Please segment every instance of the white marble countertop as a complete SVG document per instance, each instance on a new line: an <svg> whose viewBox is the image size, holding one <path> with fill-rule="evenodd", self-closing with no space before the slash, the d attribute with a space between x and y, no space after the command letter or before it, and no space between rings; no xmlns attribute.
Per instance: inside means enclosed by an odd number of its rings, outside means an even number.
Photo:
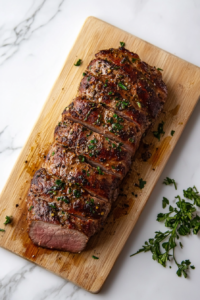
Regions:
<svg viewBox="0 0 200 300"><path fill-rule="evenodd" d="M122 0L104 0L100 1L88 0L36 0L0 1L0 152L0 190L2 189L25 142L37 118L49 92L56 79L84 21L90 15L95 16L131 33L176 55L200 67L200 0ZM199 136L200 128L200 103L198 103L178 143L139 220L105 284L100 293L95 295L89 293L39 267L20 258L4 249L0 249L0 300L28 300L97 299L152 299L156 300L179 299L199 299L200 257L200 242L199 235L187 237L181 240L185 247L180 251L179 246L177 252L179 260L190 259L195 266L195 270L190 272L188 279L180 278L175 274L176 268L172 262L172 269L164 268L152 260L150 253L142 254L130 259L130 254L138 250L145 240L151 237L155 230L162 229L162 225L156 223L156 216L161 210L161 200L163 196L173 199L178 194L173 188L162 185L162 180L167 176L174 178L178 181L178 191L179 195L183 189L195 184L200 191L200 140Z"/></svg>

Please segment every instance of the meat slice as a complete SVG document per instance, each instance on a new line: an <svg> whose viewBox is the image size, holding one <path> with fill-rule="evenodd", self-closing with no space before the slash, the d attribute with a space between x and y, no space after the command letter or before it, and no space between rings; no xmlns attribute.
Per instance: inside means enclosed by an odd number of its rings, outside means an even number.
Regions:
<svg viewBox="0 0 200 300"><path fill-rule="evenodd" d="M134 96L127 90L125 85L125 89L120 89L117 83L117 76L110 78L110 76L95 76L88 72L86 72L84 77L81 81L79 88L78 95L87 99L91 101L105 105L108 109L112 110L124 118L138 125L142 133L144 133L151 123L151 118L146 110L143 109L136 94Z"/></svg>
<svg viewBox="0 0 200 300"><path fill-rule="evenodd" d="M167 95L167 88L165 84L162 79L162 73L155 67L153 67L149 65L140 59L140 57L135 53L131 52L123 47L118 48L120 49L113 49L113 48L106 50L102 50L94 56L97 57L95 58L106 60L113 63L118 66L122 67L123 70L131 76L135 69L137 69L138 73L138 80L145 78L147 81L147 83L151 85L155 91L157 95L161 101L165 102Z"/></svg>
<svg viewBox="0 0 200 300"><path fill-rule="evenodd" d="M150 120L157 118L157 117L161 110L163 106L163 101L157 96L155 86L136 68L130 68L130 72L128 72L121 67L114 64L106 60L96 59L91 61L87 69L89 73L97 77L102 78L102 76L109 81L114 80L115 84L119 90L123 90L127 91L127 95L134 99L140 110L149 115ZM126 99L126 97L123 98Z"/></svg>
<svg viewBox="0 0 200 300"><path fill-rule="evenodd" d="M89 237L100 230L106 217L110 211L111 205L109 203L91 196L79 186L63 181L56 177L48 174L46 170L43 168L36 172L31 182L31 184L27 199L29 233L30 237L34 243L40 246L50 248L74 252L81 252L85 247Z"/></svg>
<svg viewBox="0 0 200 300"><path fill-rule="evenodd" d="M108 174L104 173L99 167L95 168L86 163L81 161L73 152L69 151L64 147L56 143L52 145L49 153L46 158L44 165L44 168L50 173L79 186L79 185L84 189L94 196L107 201L111 202L117 198L118 192L118 187L120 180L115 176Z"/></svg>
<svg viewBox="0 0 200 300"><path fill-rule="evenodd" d="M98 133L102 134L107 137L114 141L122 143L125 148L129 151L132 156L134 155L136 150L138 147L141 137L141 132L138 127L133 123L128 121L117 114L111 111L106 109L100 104L95 103L87 100L83 98L78 97L63 111L62 118L63 122L69 120L80 123L86 126L92 130Z"/></svg>
<svg viewBox="0 0 200 300"><path fill-rule="evenodd" d="M86 161L85 160L94 166L99 166L102 170L114 175L118 177L122 180L126 174L130 167L131 163L131 156L129 152L125 149L121 143L112 142L109 138L105 138L104 136L92 131L80 124L67 120L67 121L59 123L55 130L54 135L56 142L74 151L82 162Z"/></svg>
<svg viewBox="0 0 200 300"><path fill-rule="evenodd" d="M49 204L50 207L55 207L70 214L78 216L104 220L107 216L110 211L111 207L110 203L104 201L92 196L80 186L71 183L65 180L62 180L55 176L48 174L44 168L40 168L35 174L31 182L30 190L28 196L30 198L36 198L44 200ZM30 207L30 204L27 205Z"/></svg>
<svg viewBox="0 0 200 300"><path fill-rule="evenodd" d="M80 252L84 250L89 238L82 232L72 228L66 225L65 227L55 224L50 223L46 223L42 221L37 221L35 220L30 223L29 231L29 235L32 241L35 245L51 249L55 249L64 251L75 252Z"/></svg>
<svg viewBox="0 0 200 300"><path fill-rule="evenodd" d="M58 207L56 203L51 204L37 196L35 197L31 194L28 198L28 219L30 223L33 221L41 221L58 225L65 226L81 231L89 237L99 230L103 224L103 219L101 218L97 219L93 218L87 218L74 215L70 214L66 211L62 210L62 208Z"/></svg>

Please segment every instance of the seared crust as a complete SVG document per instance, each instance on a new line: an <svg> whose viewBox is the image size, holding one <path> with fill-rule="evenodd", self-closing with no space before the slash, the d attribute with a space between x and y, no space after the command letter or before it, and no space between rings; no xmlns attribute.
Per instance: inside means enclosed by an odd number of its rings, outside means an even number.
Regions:
<svg viewBox="0 0 200 300"><path fill-rule="evenodd" d="M109 80L104 76L94 76L89 73L87 73L81 81L79 89L78 95L87 99L94 102L103 104L109 109L115 112L124 118L138 125L142 133L146 132L145 131L151 123L151 119L146 111L138 107L138 103L140 103L136 96L134 97L130 95L129 91L118 88L117 81L114 79Z"/></svg>
<svg viewBox="0 0 200 300"><path fill-rule="evenodd" d="M57 206L55 208L77 216L104 220L108 214L110 210L111 206L107 201L104 201L92 196L80 186L69 182L66 180L62 180L55 176L48 174L44 168L40 168L35 174L31 182L30 191L29 189L28 198L39 199L45 200L51 207ZM30 203L28 203L28 208L30 208Z"/></svg>
<svg viewBox="0 0 200 300"><path fill-rule="evenodd" d="M92 130L105 136L109 138L114 141L122 143L125 148L130 152L132 156L134 155L137 148L138 148L139 142L141 138L141 132L138 126L133 123L128 122L128 121L117 114L109 110L105 109L102 105L77 97L64 111L62 115L63 123L67 120L71 120L82 124L86 126Z"/></svg>
<svg viewBox="0 0 200 300"><path fill-rule="evenodd" d="M81 162L77 156L71 151L67 151L64 147L56 143L52 145L52 146L44 164L45 169L51 174L55 175L74 184L79 185L91 194L103 200L111 202L113 201L114 192L118 186L120 181L118 178L112 175L104 173L99 167L99 169L95 168L84 162Z"/></svg>
<svg viewBox="0 0 200 300"><path fill-rule="evenodd" d="M103 50L101 51L95 55L96 58L105 59L113 63L118 66L122 67L124 71L128 73L131 77L131 75L134 69L137 69L139 71L138 75L138 79L144 77L148 84L151 84L151 86L155 91L157 95L161 101L165 102L167 95L167 88L165 84L162 79L162 73L155 67L153 67L149 65L145 62L141 60L139 56L135 53L131 52L123 47L118 48L120 49L114 49L112 48L107 50ZM141 76L141 74L143 75L145 76Z"/></svg>
<svg viewBox="0 0 200 300"><path fill-rule="evenodd" d="M96 54L96 58L91 61L80 84L77 98L62 112L62 120L55 129L54 136L56 142L52 145L44 163L44 167L36 172L32 180L27 200L28 213L29 235L34 244L52 249L57 249L74 252L79 252L84 249L89 238L101 228L111 208L112 203L116 200L119 190L118 186L131 166L131 159L134 155L145 132L158 116L162 109L167 96L167 88L162 79L162 75L160 71L142 61L137 54L133 53L122 47L118 49L103 50Z"/></svg>
<svg viewBox="0 0 200 300"><path fill-rule="evenodd" d="M74 151L82 162L87 161L92 165L101 167L103 171L105 171L110 174L112 174L122 179L123 179L130 167L131 163L131 156L127 150L119 143L112 141L104 136L92 131L80 124L67 120L67 121L59 123L55 130L54 135L56 142Z"/></svg>
<svg viewBox="0 0 200 300"><path fill-rule="evenodd" d="M87 69L93 76L101 77L103 76L109 81L114 80L115 84L119 90L126 90L129 97L133 99L137 104L139 109L148 115L149 115L150 119L155 119L158 115L162 108L161 104L162 99L157 96L155 88L151 84L150 80L149 80L136 68L134 68L127 64L127 68L120 66L118 66L106 60L96 59L91 61Z"/></svg>

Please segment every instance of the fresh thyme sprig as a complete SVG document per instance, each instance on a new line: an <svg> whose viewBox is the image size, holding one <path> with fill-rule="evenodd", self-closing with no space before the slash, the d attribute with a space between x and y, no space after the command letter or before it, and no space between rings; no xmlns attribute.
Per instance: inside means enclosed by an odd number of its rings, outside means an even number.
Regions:
<svg viewBox="0 0 200 300"><path fill-rule="evenodd" d="M198 191L195 186L193 188L189 187L187 190L183 190L183 195L188 199L193 201L193 203L187 201L179 196L174 197L179 200L176 203L176 207L169 206L169 213L159 213L157 216L157 221L161 222L165 221L165 226L170 229L164 232L156 231L154 237L145 242L141 249L140 249L135 253L130 256L133 256L141 252L145 252L152 251L152 258L166 268L166 262L173 258L176 265L177 265L178 269L176 273L179 277L183 275L186 279L189 268L193 269L196 267L192 266L190 260L185 260L180 263L177 262L175 255L175 249L179 236L185 236L191 233L191 230L195 234L199 233L200 227L200 217L196 213L196 209L195 205L200 207L200 196ZM163 208L165 208L169 202L167 198L163 197ZM180 243L180 247L182 248L182 243ZM164 252L160 250L164 248Z"/></svg>

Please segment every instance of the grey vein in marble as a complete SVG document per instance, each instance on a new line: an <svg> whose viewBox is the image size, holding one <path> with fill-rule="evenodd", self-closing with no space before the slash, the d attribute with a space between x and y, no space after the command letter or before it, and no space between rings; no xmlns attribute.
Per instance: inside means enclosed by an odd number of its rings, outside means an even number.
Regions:
<svg viewBox="0 0 200 300"><path fill-rule="evenodd" d="M33 299L34 300L43 300L58 299L63 300L68 299L72 300L73 298L73 297L80 288L79 287L74 285L69 282L67 282L64 280L62 281L65 281L61 284L44 291L40 294L35 296ZM71 287L68 286L71 285Z"/></svg>
<svg viewBox="0 0 200 300"><path fill-rule="evenodd" d="M15 146L13 146L14 142L14 138L16 138L11 136L6 132L6 129L9 127L7 126L1 131L0 132L0 154L4 153L6 151L14 151L22 148L22 146L13 147ZM5 139L5 134L7 135Z"/></svg>
<svg viewBox="0 0 200 300"><path fill-rule="evenodd" d="M7 60L13 56L19 49L20 45L26 40L27 40L31 37L34 32L45 26L55 18L60 11L61 7L65 0L60 0L58 4L55 1L56 5L55 12L51 12L50 16L48 16L46 20L41 23L38 19L40 13L41 13L42 9L44 10L48 10L48 3L50 3L46 0L43 0L29 17L22 21L12 29L10 30L9 34L10 36L5 38L4 37L2 41L0 41L0 65L1 65ZM3 28L5 27L1 26L0 30L1 32L5 29ZM3 34L0 35L3 36Z"/></svg>
<svg viewBox="0 0 200 300"><path fill-rule="evenodd" d="M12 272L7 275L1 280L0 285L0 299L3 300L10 300L13 293L14 293L21 281L25 280L25 275L29 272L33 271L33 270L36 266L32 264L27 264L27 265L20 269L15 272Z"/></svg>

